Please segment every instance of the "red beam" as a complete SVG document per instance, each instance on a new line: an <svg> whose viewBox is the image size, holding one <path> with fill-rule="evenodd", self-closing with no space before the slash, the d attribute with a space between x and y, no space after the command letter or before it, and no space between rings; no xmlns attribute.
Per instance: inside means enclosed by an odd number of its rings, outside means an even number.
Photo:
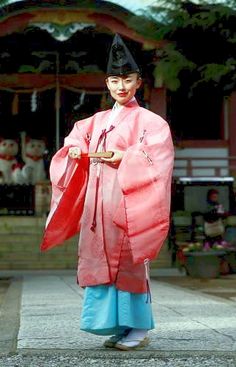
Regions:
<svg viewBox="0 0 236 367"><path fill-rule="evenodd" d="M28 89L37 89L55 86L56 80L56 75L46 74L28 74L23 73L21 74L4 74L0 75L0 89L6 88L19 90ZM96 73L63 75L59 75L59 82L62 87L70 87L90 89L103 89L105 86L105 74L101 73Z"/></svg>

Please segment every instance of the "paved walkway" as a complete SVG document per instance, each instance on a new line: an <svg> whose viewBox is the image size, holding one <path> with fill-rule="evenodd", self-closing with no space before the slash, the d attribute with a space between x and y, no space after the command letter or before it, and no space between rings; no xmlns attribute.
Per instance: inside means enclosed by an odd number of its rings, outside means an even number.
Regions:
<svg viewBox="0 0 236 367"><path fill-rule="evenodd" d="M99 337L80 331L79 327L83 296L83 290L76 285L75 276L67 275L29 275L23 277L22 296L19 302L19 292L20 279L15 287L15 302L12 294L11 307L8 298L8 309L5 309L5 325L3 318L3 310L0 320L0 346L5 353L0 359L0 367L16 366L35 367L89 366L95 364L99 366L142 366L145 360L145 366L192 366L221 366L236 367L236 302L222 299L153 280L152 286L153 309L156 322L156 329L150 333L151 343L145 350L137 352L122 352L114 350L107 350L101 345L106 337ZM15 320L15 342L5 346L13 336L9 330L8 318L12 323L16 318L17 298L19 303L19 329ZM13 351L14 347L17 355L9 357L7 348ZM18 288L18 299L16 294Z"/></svg>

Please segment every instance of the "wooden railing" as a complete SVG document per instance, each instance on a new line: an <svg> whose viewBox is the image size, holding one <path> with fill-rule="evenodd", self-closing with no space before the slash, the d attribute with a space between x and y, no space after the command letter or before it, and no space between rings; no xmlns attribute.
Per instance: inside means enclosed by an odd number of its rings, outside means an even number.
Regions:
<svg viewBox="0 0 236 367"><path fill-rule="evenodd" d="M175 160L174 170L186 170L186 176L191 176L189 177L195 176L193 170L205 170L206 172L205 176L207 176L207 170L213 170L214 173L208 176L225 176L222 174L222 170L227 170L228 175L236 176L236 156L232 156L224 157L176 157ZM181 162L186 162L186 164L181 164Z"/></svg>

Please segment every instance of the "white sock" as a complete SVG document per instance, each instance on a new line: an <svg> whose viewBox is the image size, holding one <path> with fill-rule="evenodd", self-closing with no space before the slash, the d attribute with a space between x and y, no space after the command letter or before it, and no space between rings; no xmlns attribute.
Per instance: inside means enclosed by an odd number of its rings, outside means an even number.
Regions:
<svg viewBox="0 0 236 367"><path fill-rule="evenodd" d="M128 334L128 335L122 338L121 341L123 343L128 343L129 346L134 346L138 344L139 342L139 341L143 340L146 336L148 332L148 330L144 329L132 329Z"/></svg>

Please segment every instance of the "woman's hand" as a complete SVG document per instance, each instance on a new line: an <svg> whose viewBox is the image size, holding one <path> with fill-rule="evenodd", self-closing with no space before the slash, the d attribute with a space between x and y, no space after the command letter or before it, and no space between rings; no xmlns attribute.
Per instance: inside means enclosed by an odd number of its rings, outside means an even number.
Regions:
<svg viewBox="0 0 236 367"><path fill-rule="evenodd" d="M100 159L106 163L108 163L114 165L119 165L123 157L124 153L125 152L117 150L111 149L108 150L113 152L113 154L111 158L102 158Z"/></svg>
<svg viewBox="0 0 236 367"><path fill-rule="evenodd" d="M73 159L80 159L81 157L81 149L78 147L70 147L68 152L68 156Z"/></svg>

